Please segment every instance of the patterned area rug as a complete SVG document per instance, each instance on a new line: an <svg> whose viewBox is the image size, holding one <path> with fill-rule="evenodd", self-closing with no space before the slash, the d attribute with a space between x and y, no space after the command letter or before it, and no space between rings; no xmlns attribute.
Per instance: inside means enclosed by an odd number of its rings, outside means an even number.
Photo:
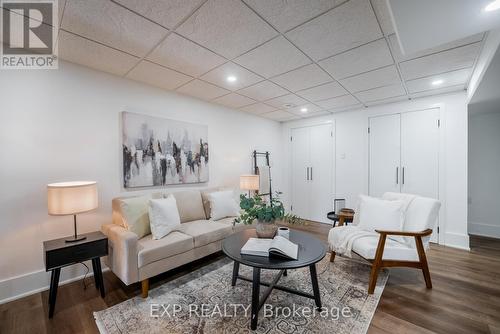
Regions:
<svg viewBox="0 0 500 334"><path fill-rule="evenodd" d="M227 259L223 259L152 290L146 300L138 296L94 314L98 328L102 334L130 333L250 333L250 321L251 283L239 279L235 287L231 287L232 262ZM370 266L362 262L337 256L334 263L328 262L328 255L317 264L318 277L323 307L320 312L315 309L313 300L274 289L259 314L259 325L255 333L365 333L368 328L389 275L385 270L380 273L377 286L373 295L367 295L367 289ZM312 293L309 268L288 271L288 275L281 278L279 284ZM277 272L263 269L261 281L270 282ZM252 278L252 269L246 266L240 265L240 275ZM261 287L262 294L266 287Z"/></svg>

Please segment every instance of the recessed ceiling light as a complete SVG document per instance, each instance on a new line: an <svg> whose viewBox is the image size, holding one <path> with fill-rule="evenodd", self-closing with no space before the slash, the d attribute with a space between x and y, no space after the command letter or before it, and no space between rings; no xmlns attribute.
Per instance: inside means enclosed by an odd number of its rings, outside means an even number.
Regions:
<svg viewBox="0 0 500 334"><path fill-rule="evenodd" d="M225 79L229 82L233 82L237 81L237 78L236 77L231 75L232 76L229 76Z"/></svg>
<svg viewBox="0 0 500 334"><path fill-rule="evenodd" d="M500 9L500 0L495 0L488 4L484 9L484 10L488 12L498 10Z"/></svg>
<svg viewBox="0 0 500 334"><path fill-rule="evenodd" d="M309 110L306 108L302 108L299 110L303 113L305 113Z"/></svg>
<svg viewBox="0 0 500 334"><path fill-rule="evenodd" d="M436 86L441 85L444 81L440 79L438 80L436 80L432 82L432 85Z"/></svg>

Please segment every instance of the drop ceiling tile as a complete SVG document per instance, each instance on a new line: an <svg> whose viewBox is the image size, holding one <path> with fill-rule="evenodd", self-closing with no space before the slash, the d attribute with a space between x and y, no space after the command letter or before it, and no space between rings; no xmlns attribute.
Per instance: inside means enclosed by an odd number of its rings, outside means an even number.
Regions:
<svg viewBox="0 0 500 334"><path fill-rule="evenodd" d="M466 89L465 85L455 85L457 86L453 86L437 89L424 91L416 93L412 93L410 96L413 98L417 98L422 97L436 95L444 94L464 90Z"/></svg>
<svg viewBox="0 0 500 334"><path fill-rule="evenodd" d="M230 90L236 90L252 85L265 79L253 73L234 63L229 62L225 64L214 69L199 78L203 80L212 83ZM232 82L228 82L227 79L228 76L232 76L236 77L236 81Z"/></svg>
<svg viewBox="0 0 500 334"><path fill-rule="evenodd" d="M203 2L203 0L114 0L117 2L159 24L170 29L177 25L184 18Z"/></svg>
<svg viewBox="0 0 500 334"><path fill-rule="evenodd" d="M172 90L184 84L193 79L192 77L183 74L169 69L153 63L146 61L141 61L134 69L127 74L127 77L132 79L156 86L168 90Z"/></svg>
<svg viewBox="0 0 500 334"><path fill-rule="evenodd" d="M192 76L198 76L224 63L226 60L212 52L174 33L166 38L147 58L149 60Z"/></svg>
<svg viewBox="0 0 500 334"><path fill-rule="evenodd" d="M341 84L348 90L351 92L357 92L374 88L395 84L400 82L400 78L396 68L394 65L379 69L341 80Z"/></svg>
<svg viewBox="0 0 500 334"><path fill-rule="evenodd" d="M240 1L228 0L208 0L204 5L176 30L180 34L196 42L229 59L236 57L276 36L277 32L250 9Z"/></svg>
<svg viewBox="0 0 500 334"><path fill-rule="evenodd" d="M348 93L339 83L335 82L330 82L330 83L296 92L296 94L308 100L313 101L317 101L335 97L348 94Z"/></svg>
<svg viewBox="0 0 500 334"><path fill-rule="evenodd" d="M393 97L385 99L377 100L364 103L368 106L373 106L377 105L393 103L407 100L410 98L406 95L402 95L404 96Z"/></svg>
<svg viewBox="0 0 500 334"><path fill-rule="evenodd" d="M330 99L325 100L316 102L316 104L323 108L324 109L333 109L345 107L353 105L359 104L359 101L355 99L352 95L345 95L343 96L337 97Z"/></svg>
<svg viewBox="0 0 500 334"><path fill-rule="evenodd" d="M380 38L382 34L372 8L368 0L352 0L290 31L286 35L293 43L312 58L318 60L337 54Z"/></svg>
<svg viewBox="0 0 500 334"><path fill-rule="evenodd" d="M289 92L279 86L275 84L270 81L266 80L240 90L237 92L244 95L257 100L262 101L270 99L276 97L288 94Z"/></svg>
<svg viewBox="0 0 500 334"><path fill-rule="evenodd" d="M64 31L60 31L58 42L59 56L62 59L96 69L102 71L112 73L118 75L123 75L131 69L140 59L130 55L102 45Z"/></svg>
<svg viewBox="0 0 500 334"><path fill-rule="evenodd" d="M311 64L280 75L271 79L272 81L289 90L294 92L300 90L305 89L327 83L332 81L332 78L316 64Z"/></svg>
<svg viewBox="0 0 500 334"><path fill-rule="evenodd" d="M176 90L177 92L199 98L205 100L210 100L227 94L231 92L227 90L197 79L196 79L182 86Z"/></svg>
<svg viewBox="0 0 500 334"><path fill-rule="evenodd" d="M296 119L298 119L298 117L294 115L283 110L278 110L268 113L266 113L259 116L261 116L270 119L282 122L282 121L286 121Z"/></svg>
<svg viewBox="0 0 500 334"><path fill-rule="evenodd" d="M381 39L370 43L329 58L328 58L318 63L337 80L393 64L394 62L389 48L385 39Z"/></svg>
<svg viewBox="0 0 500 334"><path fill-rule="evenodd" d="M329 111L317 111L319 112L308 113L304 115L300 116L303 118L307 118L318 117L327 115L331 115L332 113Z"/></svg>
<svg viewBox="0 0 500 334"><path fill-rule="evenodd" d="M448 43L444 44L440 46L419 52L407 55L403 55L396 35L390 35L389 38L393 55L396 61L400 62L412 59L421 57L435 53L439 53L440 52L475 43L482 41L484 37L484 33L480 33L469 37Z"/></svg>
<svg viewBox="0 0 500 334"><path fill-rule="evenodd" d="M395 32L393 23L391 18L387 0L371 0L377 18L381 26L383 32L386 36L394 33Z"/></svg>
<svg viewBox="0 0 500 334"><path fill-rule="evenodd" d="M240 108L240 110L251 113L256 114L261 114L269 112L276 110L276 108L263 103L259 103L261 102L257 103Z"/></svg>
<svg viewBox="0 0 500 334"><path fill-rule="evenodd" d="M415 93L428 90L437 89L441 89L446 87L460 85L464 86L469 79L471 74L472 68L465 69L449 72L433 76L412 80L406 82L407 88L408 86L409 93ZM436 85L431 84L438 80L443 80L442 84Z"/></svg>
<svg viewBox="0 0 500 334"><path fill-rule="evenodd" d="M354 94L357 98L363 102L368 102L373 101L395 97L405 95L406 93L402 84L398 82L398 84L387 86L381 87L360 92Z"/></svg>
<svg viewBox="0 0 500 334"><path fill-rule="evenodd" d="M234 93L230 93L230 94L222 96L217 98L212 101L213 102L232 108L240 108L255 103L255 101L247 97Z"/></svg>
<svg viewBox="0 0 500 334"><path fill-rule="evenodd" d="M346 111L357 110L362 108L364 106L361 104L354 104L356 105L351 105L343 107L340 107L329 110L332 113L336 113Z"/></svg>
<svg viewBox="0 0 500 334"><path fill-rule="evenodd" d="M308 101L307 101L300 97L296 95L292 94L288 94L286 95L274 98L270 100L266 101L266 103L277 108L291 108L297 106L308 104ZM285 107L285 105L290 105L289 107Z"/></svg>
<svg viewBox="0 0 500 334"><path fill-rule="evenodd" d="M310 0L306 1L302 0L289 0L285 1L281 0L243 0L264 18L268 22L281 32L285 32L290 29L295 27L325 12L330 9L335 7L345 2L347 0Z"/></svg>
<svg viewBox="0 0 500 334"><path fill-rule="evenodd" d="M66 30L140 57L144 56L148 52L166 35L167 30L149 21L110 1L92 0L87 0L83 1L67 1L62 23L62 28Z"/></svg>
<svg viewBox="0 0 500 334"><path fill-rule="evenodd" d="M233 60L237 63L257 73L266 78L272 77L305 65L312 62L299 50L283 37L280 36L272 40L241 56Z"/></svg>
<svg viewBox="0 0 500 334"><path fill-rule="evenodd" d="M309 114L318 112L322 110L321 108L313 104L304 104L306 105L302 105L295 107L286 109L286 111L291 113L302 117ZM306 111L302 111L303 108L307 109Z"/></svg>
<svg viewBox="0 0 500 334"><path fill-rule="evenodd" d="M442 52L400 63L401 72L405 80L409 80L432 75L465 68L472 67L476 58L480 51L480 47L481 43L476 43Z"/></svg>

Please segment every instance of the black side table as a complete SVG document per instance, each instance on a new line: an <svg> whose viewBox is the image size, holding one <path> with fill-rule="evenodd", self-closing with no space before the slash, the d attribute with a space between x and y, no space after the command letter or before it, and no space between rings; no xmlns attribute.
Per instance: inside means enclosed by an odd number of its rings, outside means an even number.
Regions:
<svg viewBox="0 0 500 334"><path fill-rule="evenodd" d="M105 296L105 292L104 288L100 257L108 255L108 239L101 231L92 232L83 235L87 238L77 242L67 243L65 238L50 240L43 243L46 271L51 271L51 277L49 297L49 318L52 318L54 311L61 268L73 264L88 260L92 260L93 269L96 289L100 289L101 298Z"/></svg>

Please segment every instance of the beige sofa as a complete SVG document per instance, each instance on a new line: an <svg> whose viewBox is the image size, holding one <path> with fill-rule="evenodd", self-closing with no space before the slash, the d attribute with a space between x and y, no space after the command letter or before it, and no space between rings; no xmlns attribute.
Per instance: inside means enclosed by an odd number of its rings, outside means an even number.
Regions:
<svg viewBox="0 0 500 334"><path fill-rule="evenodd" d="M149 286L149 278L177 267L221 250L221 243L224 238L236 231L251 227L240 223L233 225L235 217L229 217L216 221L210 220L210 205L207 194L218 189L213 189L172 192L176 200L181 221L180 228L159 240L153 240L151 234L139 238L137 234L128 230L125 226L120 203L124 198L113 198L113 223L103 225L102 230L109 240L109 254L104 260L107 266L127 285L142 281L142 297L147 297ZM150 198L160 198L171 193L155 193L143 196Z"/></svg>

